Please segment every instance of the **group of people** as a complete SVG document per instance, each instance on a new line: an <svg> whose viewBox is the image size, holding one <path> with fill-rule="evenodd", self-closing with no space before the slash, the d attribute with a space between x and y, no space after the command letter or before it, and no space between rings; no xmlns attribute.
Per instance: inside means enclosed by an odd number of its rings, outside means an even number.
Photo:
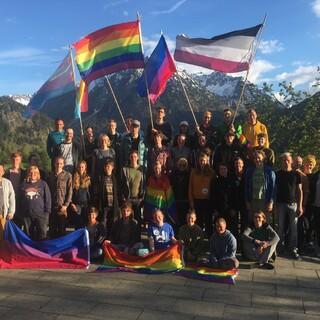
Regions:
<svg viewBox="0 0 320 320"><path fill-rule="evenodd" d="M64 121L60 119L55 120L55 130L49 133L47 141L47 150L51 163L51 170L47 173L42 169L38 154L30 154L26 171L21 168L22 157L19 152L12 153L10 167L5 171L4 165L0 163L0 207L1 225L7 219L11 219L33 239L40 240L64 235L69 224L77 228L87 227L90 237L91 257L100 256L102 243L108 241L129 254L139 254L167 247L177 241L184 243L186 260L223 268L237 267L237 243L244 256L257 261L259 266L272 269L273 265L269 263L277 247L279 252L287 251L295 260L300 258L300 251L313 247L317 255L320 242L320 174L316 169L316 158L310 154L304 158L285 152L280 157L280 170L275 169L276 156L270 145L267 127L257 119L257 112L253 109L247 110L247 121L242 125L235 123L232 110L225 108L223 121L217 126L212 125L212 112L204 112L203 120L192 133L188 121L181 121L176 136L172 127L165 119L166 109L162 105L156 109L155 121L142 132L140 121L129 116L126 121L127 132L118 133L116 120L108 119L107 130L97 137L92 126L87 127L82 139L75 139L73 128L64 128ZM147 243L140 240L143 233L147 234Z"/></svg>

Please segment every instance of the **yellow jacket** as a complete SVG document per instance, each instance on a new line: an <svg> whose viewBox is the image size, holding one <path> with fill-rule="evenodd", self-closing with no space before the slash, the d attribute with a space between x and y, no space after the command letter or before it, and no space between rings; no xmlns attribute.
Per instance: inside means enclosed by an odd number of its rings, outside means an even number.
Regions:
<svg viewBox="0 0 320 320"><path fill-rule="evenodd" d="M247 123L246 122L243 126L243 135L245 136L249 143L251 147L254 147L258 146L258 141L257 137L259 133L263 133L266 134L266 142L265 147L269 148L269 141L268 134L266 126L262 123L258 121L257 121L255 125L250 125Z"/></svg>

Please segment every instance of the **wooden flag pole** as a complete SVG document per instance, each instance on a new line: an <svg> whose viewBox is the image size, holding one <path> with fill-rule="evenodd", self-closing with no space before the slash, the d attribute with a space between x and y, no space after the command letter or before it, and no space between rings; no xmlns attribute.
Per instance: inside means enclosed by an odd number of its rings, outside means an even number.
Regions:
<svg viewBox="0 0 320 320"><path fill-rule="evenodd" d="M249 62L249 66L247 71L243 86L242 87L240 95L237 103L236 108L232 122L232 126L233 125L241 103L246 85L248 81L248 77L250 69L251 66L254 59L261 40L261 38L262 32L265 26L267 17L267 15L266 13L263 21L262 26L260 30L258 35L258 39L256 42L256 46L253 47L252 54Z"/></svg>
<svg viewBox="0 0 320 320"><path fill-rule="evenodd" d="M86 158L86 152L84 136L83 126L81 114L81 110L79 110L79 119L80 125L81 137L81 141L83 148L84 154L84 158ZM72 52L72 48L70 45L69 48L71 59L71 63L72 67L73 77L75 88L77 88L76 82L75 79L75 70L73 57ZM80 89L76 89L76 96L77 98L78 90Z"/></svg>
<svg viewBox="0 0 320 320"><path fill-rule="evenodd" d="M154 126L152 112L151 103L149 94L149 90L147 76L145 71L143 71L145 82L145 83L147 94L148 105L149 111L150 116L151 128L154 129ZM140 15L138 11L137 13L137 18L139 26L139 31L141 47L143 58L144 56L143 44L142 35L140 21Z"/></svg>
<svg viewBox="0 0 320 320"><path fill-rule="evenodd" d="M179 72L178 69L176 73L183 90L184 94L186 98L191 112L196 126L197 127L199 126L194 113L191 103L186 91L180 75L179 76Z"/></svg>
<svg viewBox="0 0 320 320"><path fill-rule="evenodd" d="M120 107L114 92L108 77L109 76L105 75L105 79L106 79L110 90L115 102L121 117L126 130L127 131L129 130L127 126L124 118Z"/></svg>

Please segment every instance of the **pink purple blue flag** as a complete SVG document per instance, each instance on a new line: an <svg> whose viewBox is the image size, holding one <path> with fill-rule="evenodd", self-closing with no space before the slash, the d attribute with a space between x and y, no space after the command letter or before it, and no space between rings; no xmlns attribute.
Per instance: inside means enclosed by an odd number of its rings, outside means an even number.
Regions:
<svg viewBox="0 0 320 320"><path fill-rule="evenodd" d="M138 86L137 90L139 95L142 97L146 97L147 93L145 81L145 74L146 74L149 92L149 97L152 103L154 104L158 98L164 91L168 80L176 71L176 67L172 57L167 46L167 44L163 35L161 35L160 39L156 47L147 62L145 68L144 73L138 81Z"/></svg>

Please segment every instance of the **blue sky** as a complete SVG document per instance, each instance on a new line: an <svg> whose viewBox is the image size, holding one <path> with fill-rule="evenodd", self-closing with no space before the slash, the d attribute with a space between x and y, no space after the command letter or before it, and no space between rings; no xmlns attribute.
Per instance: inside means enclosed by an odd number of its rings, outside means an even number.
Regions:
<svg viewBox="0 0 320 320"><path fill-rule="evenodd" d="M142 19L142 31L146 53L150 53L156 44L162 29L172 52L175 46L175 38L177 34L184 33L191 37L210 37L227 32L252 26L262 22L265 12L268 15L260 46L250 73L250 80L258 84L264 82L277 83L284 80L291 81L299 89L308 89L317 75L316 69L320 62L320 0L289 0L269 1L247 0L164 0L160 1L150 0L68 0L43 1L39 0L12 0L1 3L0 28L1 45L0 50L0 95L15 93L33 93L48 79L67 52L68 46L90 32L105 26L135 19L138 10ZM186 65L179 66L193 72L212 72L206 69Z"/></svg>

